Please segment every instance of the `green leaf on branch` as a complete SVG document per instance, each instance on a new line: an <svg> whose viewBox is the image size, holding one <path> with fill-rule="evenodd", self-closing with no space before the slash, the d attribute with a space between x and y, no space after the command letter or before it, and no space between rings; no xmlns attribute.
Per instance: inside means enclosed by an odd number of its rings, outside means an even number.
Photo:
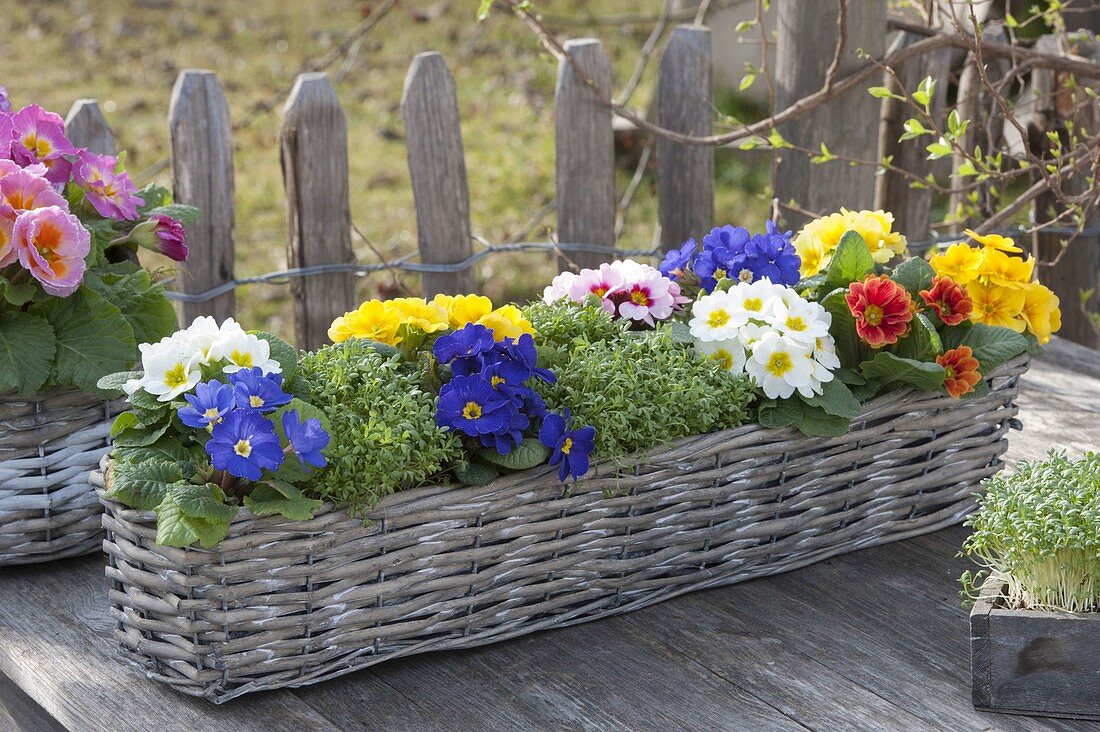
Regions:
<svg viewBox="0 0 1100 732"><path fill-rule="evenodd" d="M13 391L22 396L28 396L38 392L49 376L55 355L55 336L49 322L44 318L24 312L0 312L0 393Z"/></svg>
<svg viewBox="0 0 1100 732"><path fill-rule="evenodd" d="M826 271L826 289L831 290L839 288L847 288L852 282L859 281L874 270L874 261L862 236L854 231L848 231L840 240Z"/></svg>
<svg viewBox="0 0 1100 732"><path fill-rule="evenodd" d="M123 370L132 366L137 357L137 346L132 329L118 308L90 289L82 288L68 298L53 298L31 307L33 314L44 317L53 328L57 346L52 371L53 380L58 384L75 386L85 391L95 393L97 382L101 376Z"/></svg>
<svg viewBox="0 0 1100 732"><path fill-rule="evenodd" d="M106 497L119 502L127 506L141 510L155 509L164 499L170 485L183 479L183 474L179 464L153 460L137 463L119 460L113 463L110 474L110 488L106 493Z"/></svg>
<svg viewBox="0 0 1100 732"><path fill-rule="evenodd" d="M501 455L494 449L482 450L479 454L482 459L488 462L511 471L526 470L537 466L546 461L550 454L550 450L535 439L527 439L511 450L508 455Z"/></svg>
<svg viewBox="0 0 1100 732"><path fill-rule="evenodd" d="M944 384L945 370L936 363L929 363L901 357L888 352L879 352L874 358L861 364L860 368L862 375L887 387L900 383L907 384L926 391L933 391L938 389Z"/></svg>
<svg viewBox="0 0 1100 732"><path fill-rule="evenodd" d="M155 509L157 516L157 544L182 548L196 543L205 548L212 548L227 535L232 518L236 516L238 508L226 505L224 493L217 485L211 484L196 486L186 483L175 483L169 487L162 501Z"/></svg>
<svg viewBox="0 0 1100 732"><path fill-rule="evenodd" d="M278 514L292 520L305 521L311 519L323 505L322 501L305 497L297 487L284 481L273 479L262 483L256 484L250 494L244 498L244 505L255 516L264 516Z"/></svg>

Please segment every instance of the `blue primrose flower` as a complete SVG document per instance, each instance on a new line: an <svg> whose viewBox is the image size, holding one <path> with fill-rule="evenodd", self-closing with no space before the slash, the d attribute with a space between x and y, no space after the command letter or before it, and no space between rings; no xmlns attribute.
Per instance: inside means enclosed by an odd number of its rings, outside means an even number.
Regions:
<svg viewBox="0 0 1100 732"><path fill-rule="evenodd" d="M304 467L314 467L323 468L328 464L322 450L329 444L330 438L328 434L322 427L320 420L314 417L301 422L297 409L290 409L282 415L282 425L286 436L291 448L298 457Z"/></svg>
<svg viewBox="0 0 1100 732"><path fill-rule="evenodd" d="M284 452L271 422L257 412L246 410L232 410L214 427L205 447L214 467L219 470L224 470L237 477L255 481L261 478L263 469L277 470L283 462Z"/></svg>
<svg viewBox="0 0 1100 732"><path fill-rule="evenodd" d="M790 240L791 232L780 233L774 221L767 221L767 233L754 235L745 246L745 256L742 270L733 275L743 281L753 281L766 278L777 284L791 286L797 284L800 278L800 258Z"/></svg>
<svg viewBox="0 0 1100 732"><path fill-rule="evenodd" d="M249 369L243 369L231 375L229 379L233 386L233 394L238 407L244 409L250 409L265 413L270 412L290 402L292 397L282 389L282 374L274 373L265 375L259 367L253 367Z"/></svg>
<svg viewBox="0 0 1100 732"><path fill-rule="evenodd" d="M234 407L234 396L232 387L215 380L197 384L194 394L188 393L184 395L189 405L180 407L177 413L180 420L188 427L211 429Z"/></svg>
<svg viewBox="0 0 1100 732"><path fill-rule="evenodd" d="M672 280L676 280L685 273L698 246L694 238L690 238L680 246L668 251L660 264L658 268L662 275Z"/></svg>
<svg viewBox="0 0 1100 732"><path fill-rule="evenodd" d="M731 225L727 225L720 227L716 227L703 237L703 252L723 249L735 254L742 253L750 237L749 231L743 227L735 227Z"/></svg>
<svg viewBox="0 0 1100 732"><path fill-rule="evenodd" d="M498 344L498 350L501 354L503 361L523 371L527 378L533 377L548 383L556 383L556 378L550 370L537 366L538 356L533 337L529 334L523 334L517 340L507 339Z"/></svg>
<svg viewBox="0 0 1100 732"><path fill-rule="evenodd" d="M495 342L492 330L482 325L471 323L452 333L441 337L436 341L433 347L433 354L439 362L445 364L450 363L457 358L471 358L493 350Z"/></svg>
<svg viewBox="0 0 1100 732"><path fill-rule="evenodd" d="M713 291L718 281L726 277L734 278L743 267L745 256L745 247L751 237L748 231L743 227L735 227L729 225L715 228L703 238L703 251L697 255L693 264L693 269L700 279L700 285L707 292Z"/></svg>
<svg viewBox="0 0 1100 732"><path fill-rule="evenodd" d="M542 444L553 451L549 462L550 466L558 465L558 478L563 483L571 476L574 482L589 470L589 457L594 448L595 427L585 426L578 429L572 429L570 412L567 408L562 415L551 413L546 414L541 427L539 437Z"/></svg>
<svg viewBox="0 0 1100 732"><path fill-rule="evenodd" d="M504 428L494 433L478 435L478 439L483 447L495 449L499 455L508 455L514 447L520 444L523 439L523 433L530 425L529 416L516 407L511 412L511 418Z"/></svg>
<svg viewBox="0 0 1100 732"><path fill-rule="evenodd" d="M505 430L511 422L516 409L510 397L502 391L495 389L488 378L480 374L473 374L466 376L455 376L441 388L437 403L436 423L441 427L459 431L473 437L481 435L499 433Z"/></svg>

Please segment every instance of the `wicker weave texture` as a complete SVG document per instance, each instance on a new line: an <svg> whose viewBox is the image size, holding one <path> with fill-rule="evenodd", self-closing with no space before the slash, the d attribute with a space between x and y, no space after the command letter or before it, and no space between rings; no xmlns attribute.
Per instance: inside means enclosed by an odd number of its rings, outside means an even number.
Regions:
<svg viewBox="0 0 1100 732"><path fill-rule="evenodd" d="M330 507L309 523L253 517L243 510L216 551L156 547L154 516L105 502L110 598L122 653L153 678L218 703L252 691L314 683L396 657L436 650L467 648L637 609L683 593L794 569L834 555L935 530L960 521L972 508L976 482L1000 469L1025 356L998 369L989 396L961 402L936 394L898 390L869 402L847 436L809 439L791 430L768 430L755 426L681 440L627 466L604 463L575 487L563 488L551 471L541 469L504 477L485 487L425 487L388 497L364 523Z"/></svg>
<svg viewBox="0 0 1100 732"><path fill-rule="evenodd" d="M27 399L0 394L0 566L40 562L97 551L102 540L101 505L88 483L88 476L108 450L111 419L123 406L122 402L111 403L76 390L58 390Z"/></svg>

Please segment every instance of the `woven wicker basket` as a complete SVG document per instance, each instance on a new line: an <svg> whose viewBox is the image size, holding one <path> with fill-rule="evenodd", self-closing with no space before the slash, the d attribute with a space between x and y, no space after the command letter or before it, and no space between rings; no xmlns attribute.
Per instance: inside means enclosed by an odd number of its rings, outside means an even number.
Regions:
<svg viewBox="0 0 1100 732"><path fill-rule="evenodd" d="M88 484L88 473L95 469L108 449L111 420L125 405L124 401L112 402L75 390L56 390L27 399L0 394L0 565L35 563L93 552L99 548L103 537L100 517L102 507Z"/></svg>
<svg viewBox="0 0 1100 732"><path fill-rule="evenodd" d="M393 658L434 650L467 648L637 609L686 592L794 569L837 554L909 537L958 522L971 510L977 481L999 471L1026 355L997 370L989 396L961 402L936 394L899 390L869 402L847 436L810 439L790 430L767 430L755 425L679 441L627 467L604 463L575 487L564 488L547 468L511 475L483 487L424 487L388 497L364 523L330 507L309 523L275 517L255 518L242 509L227 538L213 551L156 547L154 515L105 501L110 598L122 653L153 678L218 703L254 691L314 683Z"/></svg>

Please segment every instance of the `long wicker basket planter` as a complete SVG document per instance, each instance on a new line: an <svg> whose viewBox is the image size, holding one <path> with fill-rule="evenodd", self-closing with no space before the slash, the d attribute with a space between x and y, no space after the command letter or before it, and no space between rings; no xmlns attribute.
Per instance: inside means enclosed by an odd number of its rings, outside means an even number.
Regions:
<svg viewBox="0 0 1100 732"><path fill-rule="evenodd" d="M108 449L111 420L125 405L124 400L112 403L76 390L57 390L30 398L0 395L0 566L40 562L97 551L102 541L101 506L88 484L88 473L95 469Z"/></svg>
<svg viewBox="0 0 1100 732"><path fill-rule="evenodd" d="M681 440L625 467L604 463L575 487L565 488L545 468L509 476L483 487L425 487L391 496L376 508L367 524L330 507L310 522L254 517L243 510L215 551L156 547L154 515L104 501L110 596L121 652L153 678L218 703L254 691L315 683L396 657L437 650L467 648L637 609L683 593L790 570L841 553L925 533L960 521L970 510L978 480L999 471L1026 355L999 368L987 397L961 402L936 394L899 390L871 401L843 438L807 438L789 430L768 430L755 426Z"/></svg>

